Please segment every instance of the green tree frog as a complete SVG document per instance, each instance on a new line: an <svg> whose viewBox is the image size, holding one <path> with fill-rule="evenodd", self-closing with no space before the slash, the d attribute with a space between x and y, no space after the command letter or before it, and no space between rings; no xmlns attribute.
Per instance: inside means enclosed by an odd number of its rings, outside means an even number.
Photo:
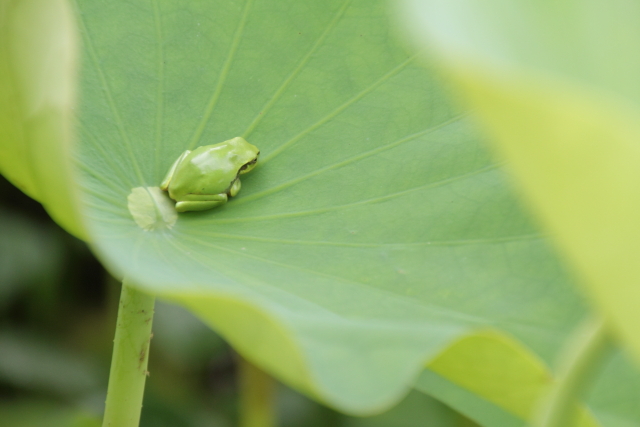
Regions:
<svg viewBox="0 0 640 427"><path fill-rule="evenodd" d="M258 148L240 137L237 137L218 144L199 147L192 151L188 150L182 153L169 170L160 187L163 191L168 191L170 197L177 202L175 208L178 212L207 210L226 203L229 197L235 196L239 191L241 187L239 176L252 170L255 166L260 152Z"/></svg>

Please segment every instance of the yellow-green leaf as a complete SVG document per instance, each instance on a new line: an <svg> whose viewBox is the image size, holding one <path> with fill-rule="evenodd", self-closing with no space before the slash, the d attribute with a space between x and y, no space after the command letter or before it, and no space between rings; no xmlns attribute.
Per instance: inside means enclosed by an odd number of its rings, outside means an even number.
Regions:
<svg viewBox="0 0 640 427"><path fill-rule="evenodd" d="M75 98L77 42L75 26L71 9L65 0L8 0L0 4L0 172L25 193L42 203L53 218L70 232L80 237L84 236L83 226L77 211L70 167L73 111Z"/></svg>
<svg viewBox="0 0 640 427"><path fill-rule="evenodd" d="M550 230L554 239L574 268L595 304L610 318L617 332L640 358L640 338L637 333L640 317L637 307L640 297L640 263L636 261L640 248L640 167L640 58L637 54L640 43L640 4L623 0L528 2L458 0L445 2L417 0L406 2L415 31L437 56L441 65L457 84L463 97L475 107L479 117L494 137L496 146L507 160L531 206Z"/></svg>

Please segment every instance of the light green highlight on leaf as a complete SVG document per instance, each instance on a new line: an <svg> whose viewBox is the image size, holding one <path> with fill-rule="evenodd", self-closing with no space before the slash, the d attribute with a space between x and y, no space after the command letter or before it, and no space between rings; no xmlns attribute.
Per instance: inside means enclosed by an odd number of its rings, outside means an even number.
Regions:
<svg viewBox="0 0 640 427"><path fill-rule="evenodd" d="M137 225L143 229L149 231L163 229L172 228L178 219L178 214L171 199L167 195L167 193L163 191L158 187L137 187L132 189L131 193L127 196L127 207Z"/></svg>
<svg viewBox="0 0 640 427"><path fill-rule="evenodd" d="M318 392L312 392L315 386L313 379L309 377L304 356L291 336L291 332L285 329L283 325L253 306L235 298L220 296L214 298L199 294L182 293L173 295L164 293L164 297L179 302L188 308L229 341L236 350L242 354L251 354L253 361L263 366L273 375L297 388L318 395Z"/></svg>
<svg viewBox="0 0 640 427"><path fill-rule="evenodd" d="M526 422L533 419L552 383L553 377L548 367L537 357L512 338L493 331L482 331L463 337L449 346L440 354L428 363L427 369L461 387L476 394L483 399ZM583 407L574 426L594 427L599 425Z"/></svg>
<svg viewBox="0 0 640 427"><path fill-rule="evenodd" d="M527 419L531 416L533 407L548 388L551 381L551 373L543 363L520 345L501 334L488 331L467 336L455 342L428 364L428 368L434 372L479 395L523 419Z"/></svg>

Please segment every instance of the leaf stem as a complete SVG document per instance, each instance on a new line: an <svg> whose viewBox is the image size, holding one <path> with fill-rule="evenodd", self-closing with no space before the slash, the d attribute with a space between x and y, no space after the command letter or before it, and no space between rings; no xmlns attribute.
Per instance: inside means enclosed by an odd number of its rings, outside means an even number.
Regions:
<svg viewBox="0 0 640 427"><path fill-rule="evenodd" d="M270 376L251 363L240 357L239 364L240 408L240 427L274 427L276 424L275 407L274 407L276 383Z"/></svg>
<svg viewBox="0 0 640 427"><path fill-rule="evenodd" d="M103 427L138 427L140 418L145 382L148 375L147 366L152 323L154 310L155 297L142 292L130 286L125 279L122 285L110 373Z"/></svg>
<svg viewBox="0 0 640 427"><path fill-rule="evenodd" d="M590 318L580 326L568 346L560 367L557 380L549 394L549 399L543 408L537 421L534 425L538 427L565 427L575 425L579 415L578 403L587 385L602 362L610 352L613 346L604 319L600 318Z"/></svg>

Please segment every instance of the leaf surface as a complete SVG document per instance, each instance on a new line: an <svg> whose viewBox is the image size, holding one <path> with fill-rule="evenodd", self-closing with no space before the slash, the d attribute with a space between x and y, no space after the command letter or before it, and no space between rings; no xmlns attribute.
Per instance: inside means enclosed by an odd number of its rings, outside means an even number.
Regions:
<svg viewBox="0 0 640 427"><path fill-rule="evenodd" d="M362 414L377 412L398 401L429 361L452 341L477 329L494 328L507 332L549 364L567 333L584 314L583 302L571 291L570 282L542 236L519 207L500 168L483 147L483 142L463 111L451 105L443 84L394 38L386 3L375 1L313 1L251 0L239 2L159 0L146 3L78 1L76 6L85 48L80 116L81 143L76 158L83 171L83 205L95 246L113 272L148 290L186 306L225 337L243 355L287 383L342 410ZM224 205L211 211L174 214L169 200L156 188L171 165L185 149L242 136L262 150L257 169L242 177L242 191Z"/></svg>

